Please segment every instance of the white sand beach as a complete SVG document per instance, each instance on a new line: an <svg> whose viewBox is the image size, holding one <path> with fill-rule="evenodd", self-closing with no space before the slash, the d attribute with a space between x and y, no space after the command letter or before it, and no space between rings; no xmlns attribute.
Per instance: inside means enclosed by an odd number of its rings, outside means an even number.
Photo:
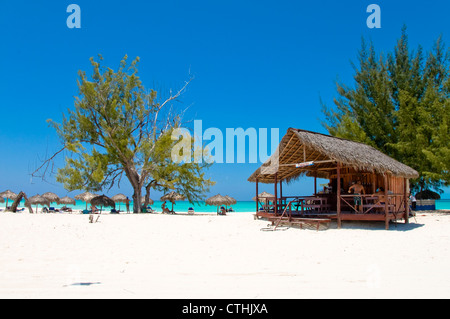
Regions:
<svg viewBox="0 0 450 319"><path fill-rule="evenodd" d="M193 216L150 214L102 215L98 223L89 224L87 215L73 214L51 214L7 213L1 212L0 217L0 298L264 298L450 298L450 215L441 213L420 213L407 225L401 223L386 231L383 223L345 222L339 231L334 222L326 231L303 230L292 228L284 231L266 232L259 230L267 225L267 221L254 221L252 213L237 213L226 216L207 215Z"/></svg>

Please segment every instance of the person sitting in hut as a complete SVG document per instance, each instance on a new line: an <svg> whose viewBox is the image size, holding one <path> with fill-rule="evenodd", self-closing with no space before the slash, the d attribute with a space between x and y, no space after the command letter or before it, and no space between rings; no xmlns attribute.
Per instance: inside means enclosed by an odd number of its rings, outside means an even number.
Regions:
<svg viewBox="0 0 450 319"><path fill-rule="evenodd" d="M365 193L365 191L363 186L362 186L360 181L357 181L356 185L355 182L352 182L352 186L349 188L348 193L351 193L352 189L355 196L354 197L354 202L356 210L358 210L362 215L363 211L363 204L362 197L358 195L366 194Z"/></svg>
<svg viewBox="0 0 450 319"><path fill-rule="evenodd" d="M385 192L383 188L384 187L381 187L377 189L376 194L378 198L377 204L384 205L385 205L385 200L386 202L384 194Z"/></svg>

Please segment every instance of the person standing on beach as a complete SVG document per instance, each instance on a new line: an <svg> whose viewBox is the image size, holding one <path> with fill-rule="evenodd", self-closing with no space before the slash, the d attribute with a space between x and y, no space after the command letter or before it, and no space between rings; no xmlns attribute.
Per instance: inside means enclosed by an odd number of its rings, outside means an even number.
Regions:
<svg viewBox="0 0 450 319"><path fill-rule="evenodd" d="M415 211L416 209L416 203L417 201L415 196L411 193L410 194L410 199L412 210Z"/></svg>
<svg viewBox="0 0 450 319"><path fill-rule="evenodd" d="M355 207L362 215L363 211L363 206L362 197L356 195L360 195L365 194L365 191L363 186L362 186L360 181L359 181L355 184L353 181L353 185L349 188L348 193L351 193L352 189L353 191L355 196L354 197L354 201Z"/></svg>
<svg viewBox="0 0 450 319"><path fill-rule="evenodd" d="M128 213L130 213L130 201L128 197L127 197L125 201L127 212Z"/></svg>

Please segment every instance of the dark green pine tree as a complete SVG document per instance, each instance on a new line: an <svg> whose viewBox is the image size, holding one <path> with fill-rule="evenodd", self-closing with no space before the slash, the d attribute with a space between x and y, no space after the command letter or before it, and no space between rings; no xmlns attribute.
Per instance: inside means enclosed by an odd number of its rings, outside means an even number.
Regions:
<svg viewBox="0 0 450 319"><path fill-rule="evenodd" d="M406 28L402 28L402 34L393 52L378 57L372 42L368 48L363 38L361 50L357 53L359 65L353 65L355 72L353 88L337 82L338 97L334 100L335 108L328 108L323 104L323 110L326 119L324 125L332 135L366 143L372 146L417 170L421 176L412 182L413 190L437 189L450 183L449 168L449 86L449 65L450 57L440 37L425 60L422 47L419 46L416 52L410 52Z"/></svg>

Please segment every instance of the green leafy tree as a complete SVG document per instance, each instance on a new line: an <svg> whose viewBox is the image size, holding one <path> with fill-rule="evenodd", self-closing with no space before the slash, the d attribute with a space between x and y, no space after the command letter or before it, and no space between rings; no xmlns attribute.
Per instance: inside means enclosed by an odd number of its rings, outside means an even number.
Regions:
<svg viewBox="0 0 450 319"><path fill-rule="evenodd" d="M162 101L155 90L146 91L139 77L137 67L139 57L129 64L125 55L117 71L101 66L101 55L97 61L91 59L93 70L92 78L88 78L85 72L80 71L78 80L79 96L75 98L75 109L68 109L67 115L63 115L62 124L49 120L50 124L54 127L63 145L62 149L44 163L34 174L44 170L44 174L54 157L65 150L68 154L65 167L58 170L56 178L68 191L79 190L98 191L112 187L126 177L133 189L134 213L141 212L141 192L143 188L158 187L162 189L175 189L192 201L201 199L213 182L205 177L203 171L208 164L175 163L171 161L170 149L177 141L172 140L170 131L180 126L181 114L174 114L172 102L177 100L191 81L186 82L181 90Z"/></svg>
<svg viewBox="0 0 450 319"><path fill-rule="evenodd" d="M368 48L363 38L361 49L358 53L358 65L352 64L355 71L353 87L337 82L338 97L334 101L335 107L329 108L323 104L325 119L324 125L332 135L367 143L398 160L416 169L421 177L411 182L414 190L434 189L439 191L441 187L450 184L448 152L449 148L449 82L449 67L450 57L440 37L435 43L433 50L425 57L421 46L414 52L409 49L407 32L405 26L394 50L386 55L377 55L372 42Z"/></svg>

